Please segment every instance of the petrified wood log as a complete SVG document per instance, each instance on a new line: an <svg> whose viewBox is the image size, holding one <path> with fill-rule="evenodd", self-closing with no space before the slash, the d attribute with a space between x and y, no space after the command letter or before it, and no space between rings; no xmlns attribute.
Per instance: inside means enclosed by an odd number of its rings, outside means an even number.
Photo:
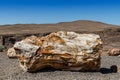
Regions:
<svg viewBox="0 0 120 80"><path fill-rule="evenodd" d="M44 37L39 38L39 37L34 36L28 37L25 39L21 41L15 43L14 48L16 53L16 57L18 58L20 65L20 66L24 71L33 72L41 69L47 67L52 67L56 69L60 69L75 70L80 70L84 71L89 70L99 70L100 66L100 55L102 51L102 42L99 35L93 34L80 34L73 32L68 32L60 31L56 33L52 33Z"/></svg>

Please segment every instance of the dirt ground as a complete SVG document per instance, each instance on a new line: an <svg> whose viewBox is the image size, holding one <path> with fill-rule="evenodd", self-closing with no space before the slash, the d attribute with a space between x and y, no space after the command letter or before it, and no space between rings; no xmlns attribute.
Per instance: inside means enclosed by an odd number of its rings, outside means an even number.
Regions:
<svg viewBox="0 0 120 80"><path fill-rule="evenodd" d="M120 29L118 29L117 32L111 32L107 33L109 35L105 35L106 33L104 34L104 36L101 35L104 42L103 45L104 48L103 49L104 51L101 56L101 67L100 71L96 72L84 72L66 71L62 71L51 69L45 69L38 72L34 73L23 72L19 66L18 61L17 59L9 59L6 54L6 52L0 52L0 80L120 80L120 72L115 73L110 70L110 67L113 65L118 65L116 66L120 67L120 56L108 56L106 53L107 50L113 48L120 48ZM9 34L26 33L47 32L54 32L59 30L76 31L76 30L81 31L101 31L106 30L107 27L111 29L108 30L115 29L115 25L110 25L98 22L84 21L73 21L75 22L53 24L45 25L46 24L42 25L27 25L9 25L5 27L0 27L0 34L4 35ZM34 28L32 27L34 26Z"/></svg>
<svg viewBox="0 0 120 80"><path fill-rule="evenodd" d="M10 59L7 57L5 52L1 52L3 53L0 53L0 80L119 80L120 78L120 73L115 73L111 72L110 68L113 64L114 65L120 66L120 59L119 55L118 57L113 57L113 56L111 57L105 54L102 54L101 64L101 68L99 72L82 72L66 71L62 71L50 69L42 70L36 73L32 73L24 72L20 69L18 62L16 59Z"/></svg>
<svg viewBox="0 0 120 80"><path fill-rule="evenodd" d="M101 60L101 67L100 71L96 72L83 72L67 71L62 71L51 69L45 69L38 72L34 73L23 72L19 66L17 59L9 59L6 54L6 52L0 52L0 80L120 80L120 74L119 72L115 73L110 70L110 67L113 65L118 65L116 66L120 67L120 56L108 56L106 53L107 50L111 48L120 48L120 40L119 42L120 38L119 39L120 35L118 35L114 36L110 37L110 36L106 38L104 42L105 42L103 46L104 47L104 51L101 56L102 57Z"/></svg>

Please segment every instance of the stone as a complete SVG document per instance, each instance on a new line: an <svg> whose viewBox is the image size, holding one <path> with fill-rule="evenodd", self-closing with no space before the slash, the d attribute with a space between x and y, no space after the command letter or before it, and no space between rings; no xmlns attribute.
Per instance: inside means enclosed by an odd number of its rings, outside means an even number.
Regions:
<svg viewBox="0 0 120 80"><path fill-rule="evenodd" d="M116 56L120 55L120 49L116 48L115 48L108 50L107 54L110 56Z"/></svg>
<svg viewBox="0 0 120 80"><path fill-rule="evenodd" d="M13 46L12 48L9 48L7 52L7 56L10 58L17 58L17 55L15 50Z"/></svg>
<svg viewBox="0 0 120 80"><path fill-rule="evenodd" d="M119 68L115 65L112 65L110 68L111 72L115 73L118 72L119 72L118 69Z"/></svg>
<svg viewBox="0 0 120 80"><path fill-rule="evenodd" d="M32 36L28 37L25 39L21 41L15 43L13 47L14 47L16 54L20 56L17 56L18 60L19 60L20 66L24 71L30 72L34 72L42 69L46 67L52 67L56 69L68 70L72 70L91 71L97 71L100 69L100 65L101 61L100 62L102 50L102 42L100 36L96 34L81 34L73 32L59 31L60 32L52 33L44 37L40 37Z"/></svg>

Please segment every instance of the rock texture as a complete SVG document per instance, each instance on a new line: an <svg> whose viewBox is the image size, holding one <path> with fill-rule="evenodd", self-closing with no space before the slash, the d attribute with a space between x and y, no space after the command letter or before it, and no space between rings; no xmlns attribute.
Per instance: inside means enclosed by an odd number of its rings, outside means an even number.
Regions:
<svg viewBox="0 0 120 80"><path fill-rule="evenodd" d="M10 58L17 58L18 53L17 55L16 52L14 48L14 47L10 48L9 48L7 52L7 56Z"/></svg>
<svg viewBox="0 0 120 80"><path fill-rule="evenodd" d="M71 70L80 70L84 71L89 70L99 70L100 66L100 55L102 52L102 42L99 35L93 34L79 34L74 32L70 32L60 31L56 33L52 33L44 37L39 38L39 37L34 36L28 37L25 39L21 41L15 43L13 47L16 53L16 57L18 58L20 65L20 66L24 71L33 72L41 69L47 67L52 67L56 69L61 69L66 70L64 69Z"/></svg>
<svg viewBox="0 0 120 80"><path fill-rule="evenodd" d="M115 48L108 50L107 54L110 56L116 56L120 55L120 49L116 48Z"/></svg>

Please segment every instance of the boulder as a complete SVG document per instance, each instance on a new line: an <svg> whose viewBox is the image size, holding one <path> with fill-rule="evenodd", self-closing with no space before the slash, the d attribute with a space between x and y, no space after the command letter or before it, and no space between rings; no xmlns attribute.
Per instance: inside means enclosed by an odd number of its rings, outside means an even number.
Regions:
<svg viewBox="0 0 120 80"><path fill-rule="evenodd" d="M99 35L95 34L81 34L73 32L58 31L60 32L52 33L44 37L40 37L32 36L28 37L25 39L21 41L15 43L13 47L14 47L16 54L20 56L17 56L18 60L19 60L20 66L24 71L33 72L42 69L46 67L52 67L56 69L69 70L79 70L86 71L91 70L89 71L95 70L93 71L99 70L100 66L100 56L102 52L102 42Z"/></svg>

